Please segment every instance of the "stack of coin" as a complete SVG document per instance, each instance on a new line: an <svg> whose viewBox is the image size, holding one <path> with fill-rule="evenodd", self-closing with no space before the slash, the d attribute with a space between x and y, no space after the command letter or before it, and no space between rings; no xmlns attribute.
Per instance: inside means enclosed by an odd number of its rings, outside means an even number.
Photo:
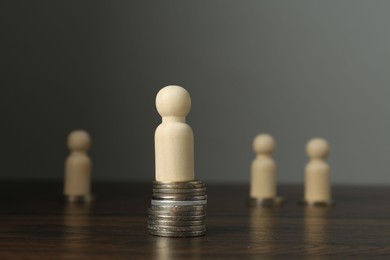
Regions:
<svg viewBox="0 0 390 260"><path fill-rule="evenodd" d="M191 237L204 235L206 230L205 222L207 198L205 185L200 181L176 182L167 182L153 181L153 194L151 202L151 207L148 211L149 215L148 220L148 229L150 234L158 236L171 237Z"/></svg>

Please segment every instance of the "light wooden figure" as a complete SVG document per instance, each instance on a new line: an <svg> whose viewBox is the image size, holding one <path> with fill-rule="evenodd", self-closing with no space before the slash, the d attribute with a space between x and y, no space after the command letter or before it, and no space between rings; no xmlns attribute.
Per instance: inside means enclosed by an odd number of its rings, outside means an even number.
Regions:
<svg viewBox="0 0 390 260"><path fill-rule="evenodd" d="M253 161L251 167L251 175L250 196L250 200L251 204L267 206L271 206L281 204L283 200L279 197L277 197L276 186L276 166L275 162L272 157L274 151L276 146L274 139L271 135L267 134L260 134L255 137L253 144L253 149L257 157Z"/></svg>
<svg viewBox="0 0 390 260"><path fill-rule="evenodd" d="M326 161L329 151L329 146L327 141L321 138L314 138L309 141L306 147L306 151L309 158L309 162L307 164L305 168L305 180L304 201L306 204L313 205L332 205L330 178L330 167Z"/></svg>
<svg viewBox="0 0 390 260"><path fill-rule="evenodd" d="M83 130L75 130L69 134L68 139L68 146L70 153L65 162L65 172L64 191L64 195L65 199L69 202L86 202L91 200L90 186L91 180L91 161L87 153L87 152L90 147L91 142L89 134Z"/></svg>
<svg viewBox="0 0 390 260"><path fill-rule="evenodd" d="M182 182L194 180L194 141L193 132L190 126L186 122L186 116L189 112L191 107L191 99L189 93L182 87L173 85L165 87L158 92L156 99L156 107L159 113L162 117L162 122L157 128L155 132L155 177L156 181Z"/></svg>

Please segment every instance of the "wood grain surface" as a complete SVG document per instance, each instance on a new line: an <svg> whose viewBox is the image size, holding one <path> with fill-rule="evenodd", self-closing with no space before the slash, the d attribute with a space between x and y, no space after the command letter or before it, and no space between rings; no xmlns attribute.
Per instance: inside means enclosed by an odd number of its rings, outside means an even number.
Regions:
<svg viewBox="0 0 390 260"><path fill-rule="evenodd" d="M247 208L246 202L249 189L248 185L208 185L207 236L195 238L164 238L149 235L146 227L147 209L150 204L152 184L130 183L95 183L93 189L97 196L97 201L89 206L74 206L59 204L58 199L62 187L62 183L38 182L1 182L0 187L0 259L165 259L202 258L223 259L250 258L277 256L383 256L390 256L390 187L334 187L335 206L331 208L314 208L300 206L296 203L303 195L301 186L281 186L278 193L287 199L284 207L275 209Z"/></svg>

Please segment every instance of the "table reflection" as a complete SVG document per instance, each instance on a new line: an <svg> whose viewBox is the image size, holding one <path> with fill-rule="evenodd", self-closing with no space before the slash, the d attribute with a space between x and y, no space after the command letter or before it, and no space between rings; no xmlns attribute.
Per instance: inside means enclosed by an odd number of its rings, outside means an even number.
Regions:
<svg viewBox="0 0 390 260"><path fill-rule="evenodd" d="M249 225L250 229L250 239L251 249L255 252L260 252L265 255L270 254L275 250L276 242L276 237L277 235L275 231L277 222L277 216L279 212L279 208L252 207L250 210L250 221Z"/></svg>
<svg viewBox="0 0 390 260"><path fill-rule="evenodd" d="M329 253L331 249L329 246L330 241L328 227L329 229L329 219L330 207L313 207L309 206L304 208L304 234L306 246L306 253L311 255L314 254L325 254Z"/></svg>
<svg viewBox="0 0 390 260"><path fill-rule="evenodd" d="M202 242L204 237L180 238L171 238L167 237L149 236L153 241L154 246L153 250L154 254L154 259L163 260L169 260L177 258L181 256L181 253L186 253L191 252L191 258L201 258L201 253L200 251Z"/></svg>
<svg viewBox="0 0 390 260"><path fill-rule="evenodd" d="M91 206L89 205L68 204L64 206L63 222L64 228L64 246L68 251L76 250L77 252L81 252L86 249L90 238L90 231L89 229L91 220L90 216Z"/></svg>

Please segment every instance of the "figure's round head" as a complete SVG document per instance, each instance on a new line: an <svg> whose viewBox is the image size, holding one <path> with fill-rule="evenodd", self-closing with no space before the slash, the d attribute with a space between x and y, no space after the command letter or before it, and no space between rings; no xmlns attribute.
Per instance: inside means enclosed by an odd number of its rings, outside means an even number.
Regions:
<svg viewBox="0 0 390 260"><path fill-rule="evenodd" d="M306 151L308 156L311 158L320 158L324 159L328 156L329 150L329 145L327 141L325 139L321 138L314 138L309 141L306 147Z"/></svg>
<svg viewBox="0 0 390 260"><path fill-rule="evenodd" d="M82 130L75 130L71 132L68 137L68 146L70 150L74 150L87 151L89 148L91 144L91 140L89 135L86 131Z"/></svg>
<svg viewBox="0 0 390 260"><path fill-rule="evenodd" d="M271 135L267 134L260 134L256 136L253 142L253 148L255 153L260 153L271 154L274 152L276 145L274 138Z"/></svg>
<svg viewBox="0 0 390 260"><path fill-rule="evenodd" d="M163 117L185 117L189 113L191 106L191 99L189 94L186 89L179 86L172 85L162 88L158 93L156 99L156 107L159 114Z"/></svg>

